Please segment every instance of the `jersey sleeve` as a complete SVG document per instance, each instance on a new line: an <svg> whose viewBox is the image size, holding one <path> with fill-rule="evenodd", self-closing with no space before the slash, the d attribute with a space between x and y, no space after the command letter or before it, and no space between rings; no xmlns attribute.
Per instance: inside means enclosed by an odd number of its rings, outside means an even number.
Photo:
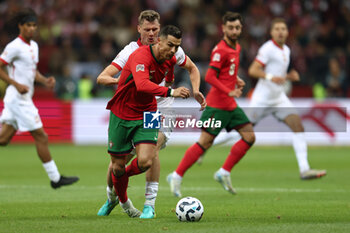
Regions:
<svg viewBox="0 0 350 233"><path fill-rule="evenodd" d="M111 65L115 66L120 72L124 67L126 63L127 62L129 57L135 50L133 50L131 44L130 44L126 46L120 51L112 62Z"/></svg>
<svg viewBox="0 0 350 233"><path fill-rule="evenodd" d="M255 59L255 61L256 61L262 65L265 66L267 63L269 59L269 54L268 47L266 44L262 46L258 51L258 53Z"/></svg>
<svg viewBox="0 0 350 233"><path fill-rule="evenodd" d="M209 67L212 68L213 68L219 71L222 67L223 66L224 58L225 54L223 50L218 49L214 49L212 52L210 59Z"/></svg>
<svg viewBox="0 0 350 233"><path fill-rule="evenodd" d="M7 65L12 62L19 53L19 51L16 47L11 44L8 44L5 48L3 52L0 57L0 59L3 63Z"/></svg>
<svg viewBox="0 0 350 233"><path fill-rule="evenodd" d="M180 46L175 54L176 60L177 65L182 66L184 66L186 64L187 58L187 57L184 51Z"/></svg>
<svg viewBox="0 0 350 233"><path fill-rule="evenodd" d="M134 80L137 91L151 94L164 97L170 96L170 89L166 87L160 86L150 81L149 76L150 59L142 53L137 53L133 58L130 65L131 70Z"/></svg>

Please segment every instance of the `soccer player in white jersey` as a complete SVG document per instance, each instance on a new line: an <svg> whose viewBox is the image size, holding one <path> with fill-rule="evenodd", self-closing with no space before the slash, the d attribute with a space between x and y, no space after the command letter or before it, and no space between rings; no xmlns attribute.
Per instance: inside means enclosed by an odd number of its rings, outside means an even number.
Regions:
<svg viewBox="0 0 350 233"><path fill-rule="evenodd" d="M312 179L321 177L327 174L325 170L315 170L310 168L307 157L307 144L305 139L304 130L301 120L293 105L285 93L284 85L287 80L294 82L299 80L299 75L297 71L293 69L289 69L290 61L290 48L285 44L288 36L288 29L285 20L281 18L277 18L272 21L270 34L272 38L261 46L255 59L249 68L249 75L259 80L254 90L251 101L248 115L252 123L257 124L261 119L270 114L279 120L284 122L293 132L293 145L299 167L301 179Z"/></svg>
<svg viewBox="0 0 350 233"><path fill-rule="evenodd" d="M152 10L145 10L140 13L138 20L138 30L140 37L138 41L129 43L122 51L121 50L111 64L104 69L97 79L97 84L108 85L114 85L118 84L119 78L113 77L116 75L122 70L128 59L131 53L141 46L154 44L158 42L158 34L160 30L160 15L156 12ZM161 128L159 132L156 150L156 155L153 161L151 168L146 171L146 186L144 207L140 218L155 218L155 202L158 191L160 171L159 150L164 148L170 136L171 131ZM200 74L198 69L188 56L187 57L181 47L179 47L175 55L179 66L185 68L189 72L193 90L193 94L195 98L201 105L203 110L206 105L204 97L199 91L200 79ZM118 197L116 196L111 177L111 163L108 168L107 179L107 196L108 198L104 205L99 210L98 215L103 216L108 216L113 209L118 203ZM158 98L157 101L158 108L165 109L170 108L174 100L173 98ZM128 156L129 161L135 153L134 153ZM163 83L167 86L171 85L173 83Z"/></svg>
<svg viewBox="0 0 350 233"><path fill-rule="evenodd" d="M18 22L19 36L7 45L0 57L0 78L9 84L4 99L4 108L0 120L2 124L0 135L0 146L6 146L11 140L17 130L22 131L29 131L34 139L38 155L41 160L51 182L51 187L55 189L64 185L68 185L74 183L80 179L77 177L65 177L60 174L54 161L51 157L48 145L48 137L44 130L38 111L33 103L32 98L34 91L34 81L40 82L45 86L51 88L55 87L55 78L51 76L48 78L44 77L37 69L39 51L37 43L32 40L37 28L37 17L34 11L30 9L24 9L17 13L14 20ZM7 74L2 68L7 66Z"/></svg>

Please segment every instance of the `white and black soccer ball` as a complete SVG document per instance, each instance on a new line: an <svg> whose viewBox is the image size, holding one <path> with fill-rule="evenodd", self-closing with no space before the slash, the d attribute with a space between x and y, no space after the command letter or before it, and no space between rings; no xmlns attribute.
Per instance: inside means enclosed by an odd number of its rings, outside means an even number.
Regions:
<svg viewBox="0 0 350 233"><path fill-rule="evenodd" d="M177 216L180 221L189 222L193 222L198 221L202 218L204 211L204 209L202 203L197 199L193 197L185 197L178 201L177 205L176 206L176 214Z"/></svg>

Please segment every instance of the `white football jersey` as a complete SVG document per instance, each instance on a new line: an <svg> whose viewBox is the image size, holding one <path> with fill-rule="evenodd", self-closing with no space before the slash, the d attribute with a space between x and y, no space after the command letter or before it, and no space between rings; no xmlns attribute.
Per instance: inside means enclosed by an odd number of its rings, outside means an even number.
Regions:
<svg viewBox="0 0 350 233"><path fill-rule="evenodd" d="M4 102L10 103L12 100L17 99L21 101L31 101L34 91L34 82L37 68L37 64L39 60L39 49L37 43L31 39L30 43L26 42L23 38L17 37L6 46L3 52L0 57L1 61L7 64L7 69L9 77L13 79L17 82L21 84L25 85L29 87L29 91L25 94L21 95L13 85L9 85L6 91Z"/></svg>
<svg viewBox="0 0 350 233"><path fill-rule="evenodd" d="M265 74L266 72L275 76L286 77L286 76L290 61L290 50L287 45L283 45L283 48L278 45L277 43L272 40L269 40L261 46L256 57L256 61L263 65ZM285 90L284 85L280 85L268 80L261 78L258 82L253 92L252 99L261 100L258 102L265 101L271 103L275 103L282 96L280 95L285 95Z"/></svg>
<svg viewBox="0 0 350 233"><path fill-rule="evenodd" d="M143 46L139 39L138 41L134 41L125 46L123 50L121 50L112 62L112 66L113 65L120 70L122 70L126 63L130 55L137 49L141 46ZM181 66L185 65L186 61L186 56L182 48L180 46L175 54L175 55L177 62L178 65Z"/></svg>

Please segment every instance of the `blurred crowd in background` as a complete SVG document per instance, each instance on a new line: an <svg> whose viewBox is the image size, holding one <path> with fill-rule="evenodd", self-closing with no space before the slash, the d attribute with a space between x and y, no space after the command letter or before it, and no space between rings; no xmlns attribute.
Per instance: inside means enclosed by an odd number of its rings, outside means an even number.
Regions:
<svg viewBox="0 0 350 233"><path fill-rule="evenodd" d="M57 81L55 92L56 96L63 99L105 97L112 97L115 88L97 86L95 80L97 76L114 58L121 49L131 41L138 39L137 20L140 11L152 8L161 14L161 25L173 24L179 26L183 31L182 46L186 53L198 66L204 79L212 48L222 38L221 17L227 10L241 13L244 19L243 33L240 40L242 46L240 76L248 83L244 93L246 96L257 81L247 76L247 69L256 56L258 48L269 38L269 28L271 20L277 16L287 19L290 35L286 44L291 48L293 67L301 74L301 82L294 84L290 95L297 97L350 97L350 0L254 0L250 1L240 0L147 0L143 1L131 0L30 0L0 1L0 50L2 51L8 42L18 36L17 25L10 25L11 14L22 7L32 7L39 16L37 41L40 47L40 60L38 68L43 74L55 76ZM187 73L177 68L175 76L175 85L190 85ZM201 91L206 93L210 87L202 81ZM2 95L4 88L2 84Z"/></svg>

